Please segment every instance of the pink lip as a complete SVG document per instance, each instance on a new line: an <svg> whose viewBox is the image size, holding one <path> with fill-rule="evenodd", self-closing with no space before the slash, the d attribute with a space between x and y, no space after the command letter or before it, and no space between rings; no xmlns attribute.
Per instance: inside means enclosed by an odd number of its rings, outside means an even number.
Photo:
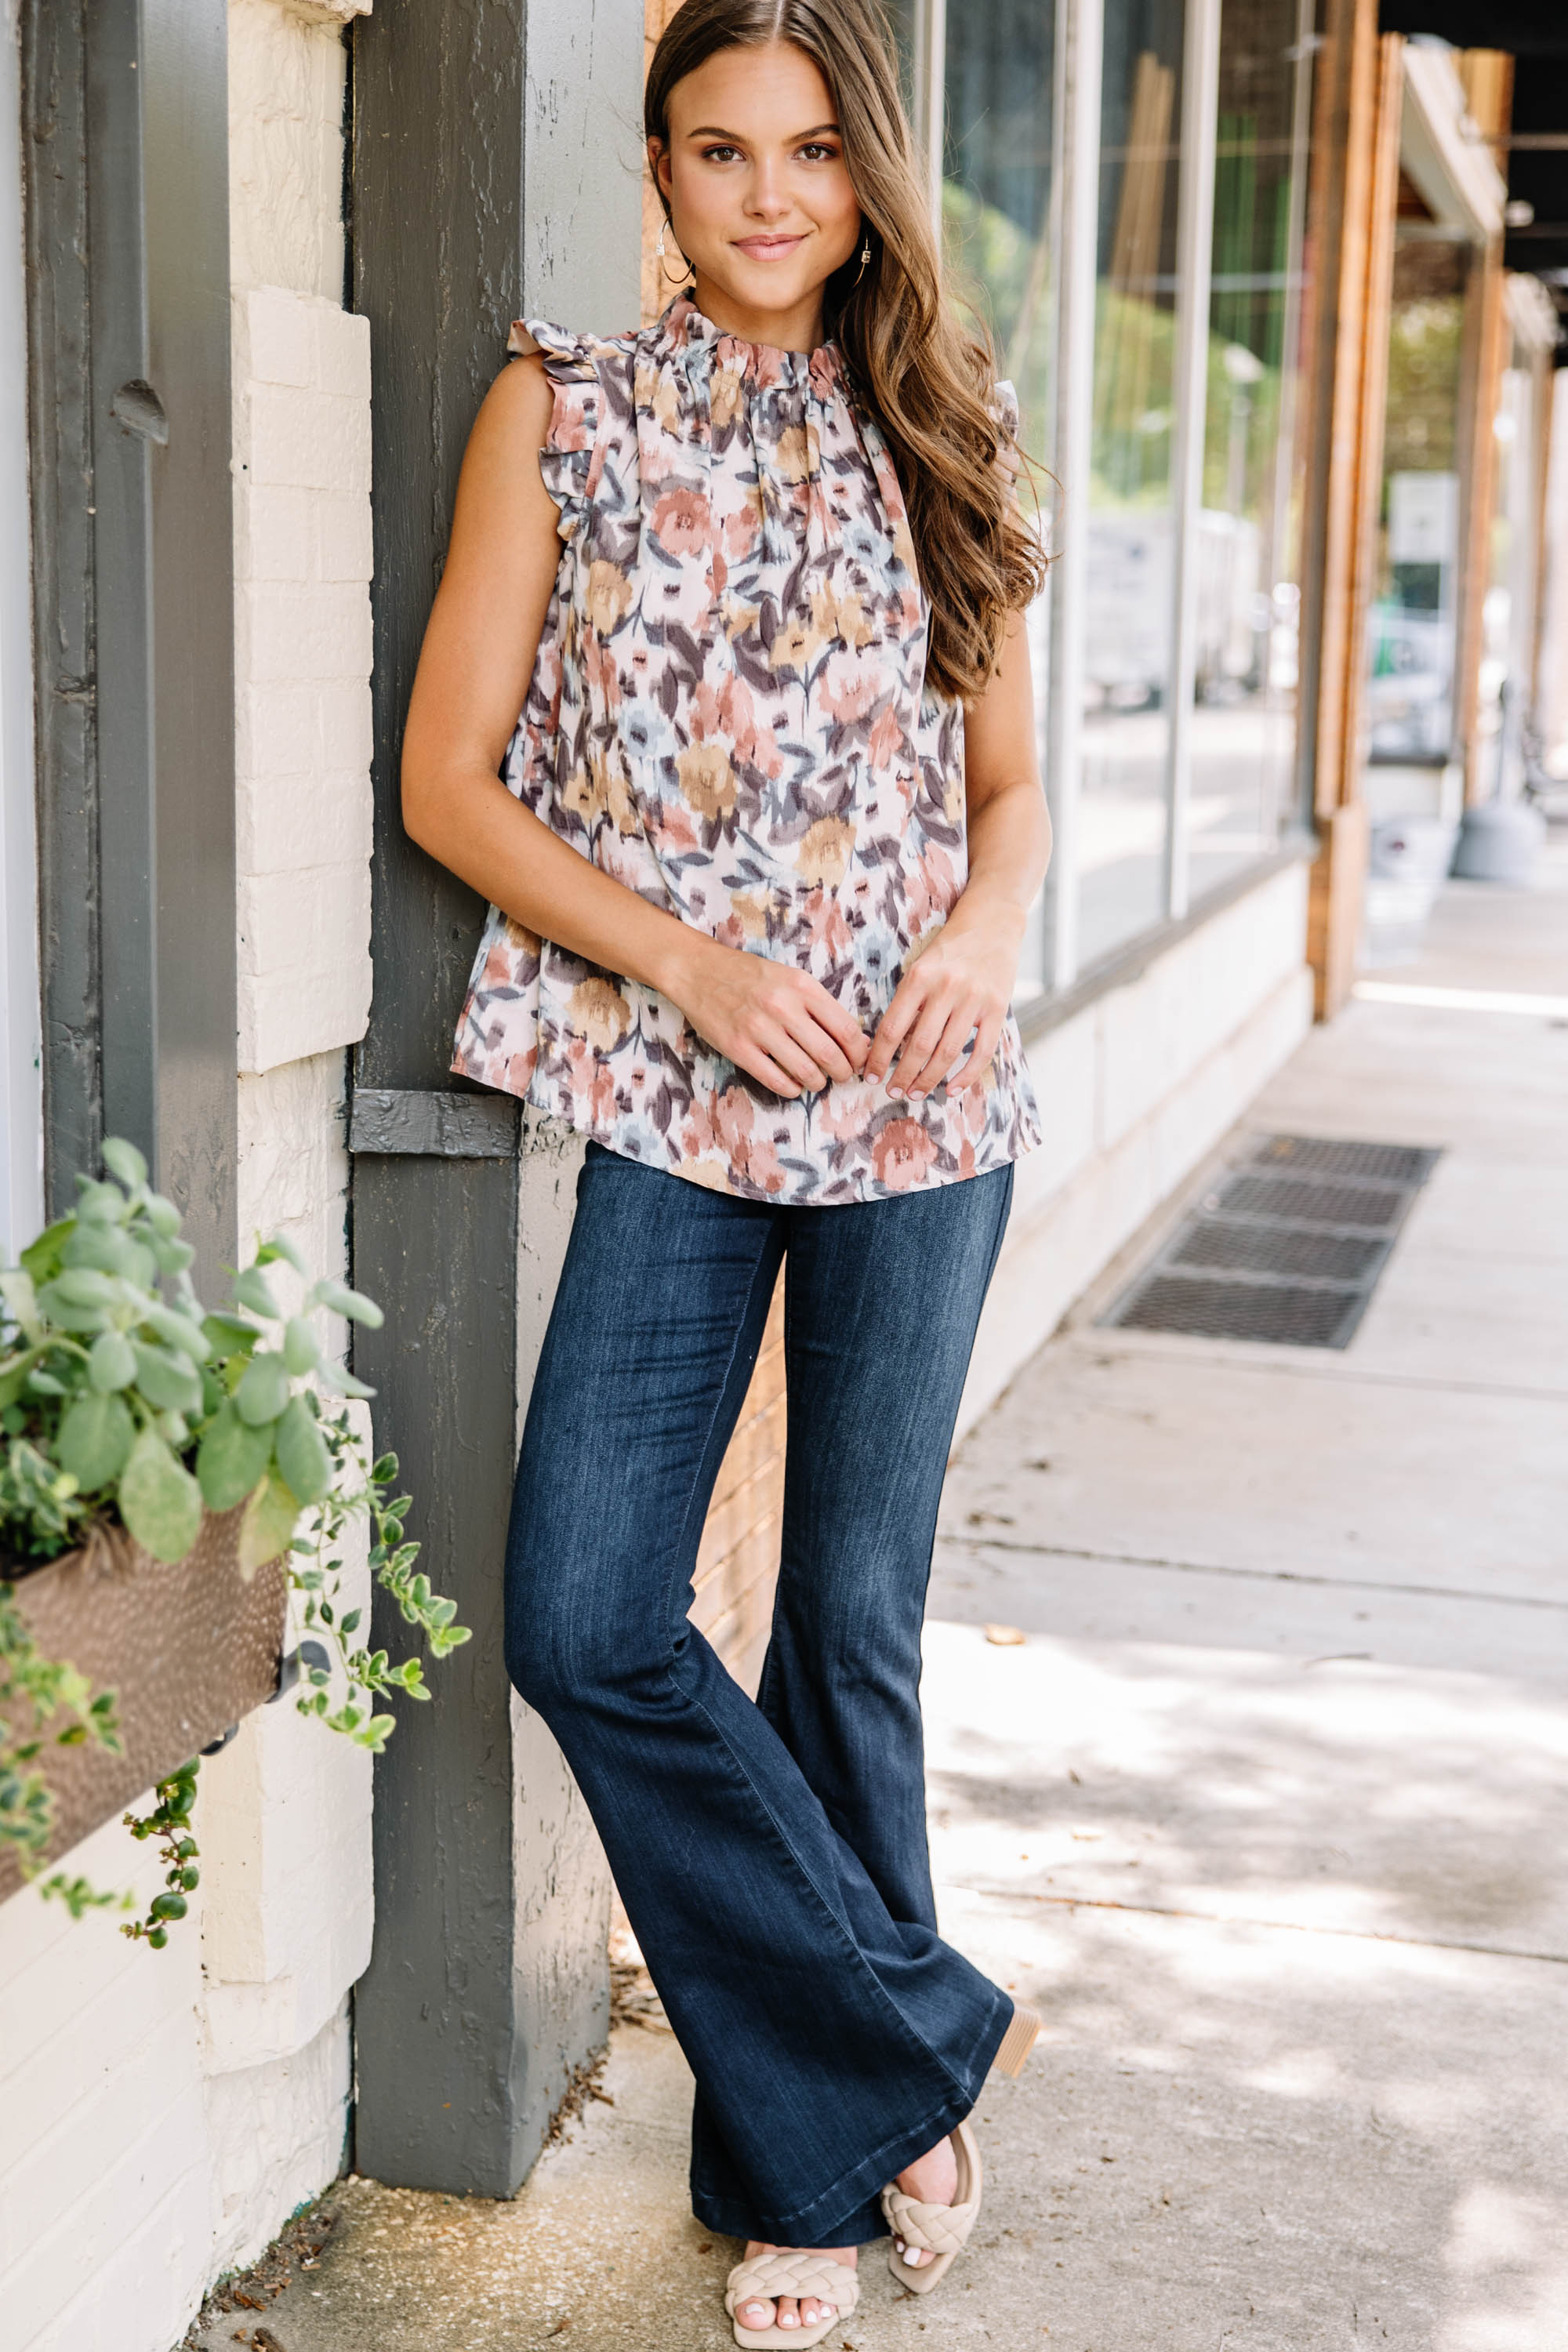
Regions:
<svg viewBox="0 0 1568 2352"><path fill-rule="evenodd" d="M804 239L800 235L774 236L760 235L736 241L736 248L752 257L762 259L777 257L795 248Z"/></svg>

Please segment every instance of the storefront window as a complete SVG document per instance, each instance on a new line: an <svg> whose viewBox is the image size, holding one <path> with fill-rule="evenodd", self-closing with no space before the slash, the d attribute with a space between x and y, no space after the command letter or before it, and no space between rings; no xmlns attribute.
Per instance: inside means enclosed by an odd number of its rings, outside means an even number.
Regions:
<svg viewBox="0 0 1568 2352"><path fill-rule="evenodd" d="M1300 520L1292 455L1300 407L1299 373L1302 225L1310 46L1301 40L1300 0L1225 0L1221 21L1202 502L1197 517L1196 631L1188 825L1189 886L1194 898L1230 870L1276 848L1292 804L1298 653Z"/></svg>
<svg viewBox="0 0 1568 2352"><path fill-rule="evenodd" d="M933 148L940 116L943 255L951 289L983 321L1020 397L1026 447L1065 479L1046 490L1043 524L1063 567L1028 620L1059 850L1022 961L1019 1002L1074 982L1194 903L1228 874L1277 850L1295 800L1303 239L1316 0L906 0L896 11ZM1184 102L1184 74L1205 102Z"/></svg>
<svg viewBox="0 0 1568 2352"><path fill-rule="evenodd" d="M1082 791L1078 863L1079 964L1089 965L1163 918L1169 803L1169 721L1175 513L1172 461L1175 419L1175 261L1184 0L1107 0L1104 26L1092 469L1087 490L1088 565Z"/></svg>
<svg viewBox="0 0 1568 2352"><path fill-rule="evenodd" d="M1025 447L1040 456L1048 432L1052 345L1051 226L1052 80L1055 29L1053 0L980 0L980 5L948 15L945 67L946 122L942 214L945 264L953 291L984 320L992 335L1001 375L1012 381L1020 398Z"/></svg>
<svg viewBox="0 0 1568 2352"><path fill-rule="evenodd" d="M1459 547L1460 478L1458 431L1469 248L1462 242L1432 237L1422 222L1397 243L1394 259L1376 595L1371 616L1368 694L1369 749L1373 761L1441 766L1451 757Z"/></svg>
<svg viewBox="0 0 1568 2352"><path fill-rule="evenodd" d="M1055 241L1051 218L1055 23L1054 0L976 0L976 5L946 16L944 68L944 155L942 213L945 270L952 291L988 331L1001 377L1012 383L1019 398L1023 447L1034 459L1048 464L1056 322L1052 273ZM1017 998L1022 1005L1044 991L1044 907L1037 901L1021 958ZM1037 711L1042 714L1047 691L1044 602L1028 618ZM1026 503L1047 530L1049 485L1044 470L1021 485Z"/></svg>

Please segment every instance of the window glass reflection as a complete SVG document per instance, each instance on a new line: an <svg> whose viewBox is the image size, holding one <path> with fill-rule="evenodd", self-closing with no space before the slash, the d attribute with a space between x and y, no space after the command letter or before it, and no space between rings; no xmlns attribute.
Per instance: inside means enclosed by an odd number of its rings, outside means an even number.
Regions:
<svg viewBox="0 0 1568 2352"><path fill-rule="evenodd" d="M1096 319L1093 456L1087 499L1087 652L1079 887L1080 963L1086 967L1162 919L1168 808L1169 701L1173 618L1175 252L1184 11L1181 0L1108 0L1105 9Z"/></svg>
<svg viewBox="0 0 1568 2352"><path fill-rule="evenodd" d="M1055 10L1052 0L973 0L973 5L947 11L944 72L945 127L942 223L945 269L952 290L989 328L1001 376L1012 382L1019 398L1024 448L1042 458L1049 446L1054 344L1053 228L1050 212ZM1044 989L1043 906L1037 901L1021 958L1016 1000L1021 1005ZM1043 719L1047 690L1045 599L1028 615L1037 713ZM1043 499L1049 491L1043 474L1033 488Z"/></svg>
<svg viewBox="0 0 1568 2352"><path fill-rule="evenodd" d="M1370 755L1373 762L1441 766L1451 757L1460 496L1458 425L1468 251L1461 243L1433 237L1418 219L1415 233L1402 235L1394 254L1376 590L1369 627L1368 722ZM1420 206L1413 192L1404 197L1402 218Z"/></svg>
<svg viewBox="0 0 1568 2352"><path fill-rule="evenodd" d="M1198 518L1197 623L1189 830L1191 893L1194 898L1233 869L1276 847L1292 806L1299 614L1299 475L1291 461L1298 416L1302 207L1310 47L1300 39L1300 0L1225 0L1222 16L1202 502Z"/></svg>

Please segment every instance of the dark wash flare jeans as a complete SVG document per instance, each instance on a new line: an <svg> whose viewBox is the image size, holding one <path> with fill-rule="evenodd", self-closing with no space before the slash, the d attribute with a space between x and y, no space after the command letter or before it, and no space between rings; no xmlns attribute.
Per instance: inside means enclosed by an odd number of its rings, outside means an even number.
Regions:
<svg viewBox="0 0 1568 2352"><path fill-rule="evenodd" d="M514 1685L552 1727L591 1809L651 1975L697 2081L690 2186L697 2218L716 2231L804 2247L859 2243L883 2233L878 2190L972 2109L1013 2013L1012 2000L937 1935L925 1826L919 1645L940 1491L974 1333L1011 1204L1012 1168L875 1202L784 1208L716 1193L589 1143L576 1217L527 1416L508 1549L507 1664ZM753 1706L686 1618L706 1506L757 1356L780 1263L786 1255L787 1462L780 1581L760 1695Z"/></svg>

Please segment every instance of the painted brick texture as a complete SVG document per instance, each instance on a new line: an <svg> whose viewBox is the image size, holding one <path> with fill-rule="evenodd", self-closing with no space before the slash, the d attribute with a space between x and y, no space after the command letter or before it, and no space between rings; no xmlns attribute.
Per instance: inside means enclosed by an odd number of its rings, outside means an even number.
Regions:
<svg viewBox="0 0 1568 2352"><path fill-rule="evenodd" d="M321 298L264 286L235 299L237 740L240 1069L258 1073L351 1044L363 1034L370 1004L371 668L369 324Z"/></svg>

